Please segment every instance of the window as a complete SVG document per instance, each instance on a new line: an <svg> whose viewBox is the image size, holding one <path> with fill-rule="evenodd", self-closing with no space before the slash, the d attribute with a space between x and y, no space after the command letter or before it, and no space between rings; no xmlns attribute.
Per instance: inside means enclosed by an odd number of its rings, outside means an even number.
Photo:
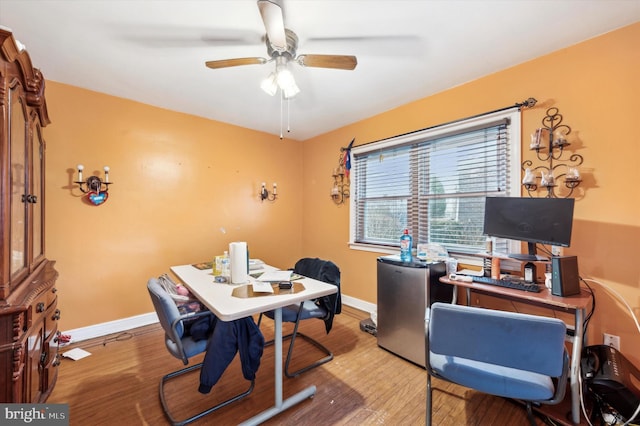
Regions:
<svg viewBox="0 0 640 426"><path fill-rule="evenodd" d="M426 129L352 148L351 243L354 248L377 250L385 247L393 249L399 245L399 239L404 229L409 229L415 243L441 243L448 251L475 253L485 249L485 238L483 234L484 200L486 196L519 195L520 157L520 114L517 108L505 110Z"/></svg>

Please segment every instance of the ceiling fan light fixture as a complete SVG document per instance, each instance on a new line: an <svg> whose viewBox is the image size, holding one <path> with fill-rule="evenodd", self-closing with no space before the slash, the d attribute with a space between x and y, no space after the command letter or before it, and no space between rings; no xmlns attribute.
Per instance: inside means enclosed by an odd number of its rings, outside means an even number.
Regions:
<svg viewBox="0 0 640 426"><path fill-rule="evenodd" d="M301 91L300 90L296 83L292 73L286 68L283 67L277 70L277 83L281 90L283 91L285 98L291 98Z"/></svg>
<svg viewBox="0 0 640 426"><path fill-rule="evenodd" d="M206 61L205 64L208 68L215 69L248 65L265 64L269 62L275 62L275 70L260 82L260 86L268 95L275 96L280 89L280 138L283 139L283 130L284 104L287 109L286 115L287 131L289 133L289 111L290 99L297 95L300 91L290 70L289 63L295 63L300 66L307 67L347 70L354 70L357 65L357 57L350 55L304 54L298 56L297 51L299 38L294 31L285 27L284 0L257 0L257 4L264 26L266 33L264 37L268 58L256 57L251 57Z"/></svg>
<svg viewBox="0 0 640 426"><path fill-rule="evenodd" d="M294 81L293 84L287 88L283 89L283 93L285 98L288 99L292 98L300 92L300 90Z"/></svg>
<svg viewBox="0 0 640 426"><path fill-rule="evenodd" d="M265 92L271 96L274 96L277 91L278 87L278 84L276 80L276 74L272 71L261 83L261 89Z"/></svg>

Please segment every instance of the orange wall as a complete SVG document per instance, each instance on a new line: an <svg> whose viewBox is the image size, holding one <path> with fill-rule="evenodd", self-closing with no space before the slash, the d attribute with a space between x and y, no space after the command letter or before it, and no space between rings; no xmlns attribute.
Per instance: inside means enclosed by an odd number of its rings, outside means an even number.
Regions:
<svg viewBox="0 0 640 426"><path fill-rule="evenodd" d="M52 124L45 129L47 148L46 187L46 244L48 258L57 260L59 299L62 316L60 329L67 330L151 312L152 308L146 289L147 279L169 271L171 265L206 261L223 252L231 241L248 241L251 255L276 265L292 266L300 253L302 225L300 201L302 164L301 143L225 124L174 112L53 82L47 82L47 101ZM110 165L111 196L102 206L93 206L83 201L82 194L72 182L77 179L76 164L85 165L85 178L94 172L103 175L102 166ZM258 192L261 181L278 182L279 198L275 203L259 201Z"/></svg>
<svg viewBox="0 0 640 426"><path fill-rule="evenodd" d="M339 149L355 137L356 145L427 127L511 105L532 96L538 100L536 107L523 112L523 153L528 156L529 135L541 122L548 107L557 107L572 130L572 150L584 156L582 191L577 197L572 245L564 253L578 256L581 276L599 281L620 294L635 311L635 316L640 316L640 268L636 257L640 238L639 158L640 84L637 73L640 68L640 23L625 28L423 99L304 142L304 184L303 252L329 255L341 268L344 294L376 303L376 276L375 259L380 254L352 250L348 248L349 211L347 206L335 207L327 198L331 184L331 170L338 158ZM599 284L590 283L597 295L597 308L589 328L590 344L602 343L602 332L620 335L622 352L640 363L640 336L626 308Z"/></svg>

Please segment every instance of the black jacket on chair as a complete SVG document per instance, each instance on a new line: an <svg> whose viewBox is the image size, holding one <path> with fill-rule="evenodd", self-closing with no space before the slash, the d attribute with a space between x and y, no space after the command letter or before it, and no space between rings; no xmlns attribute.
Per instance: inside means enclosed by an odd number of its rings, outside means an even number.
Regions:
<svg viewBox="0 0 640 426"><path fill-rule="evenodd" d="M211 388L216 384L239 350L243 376L248 380L253 380L259 367L264 345L264 337L252 317L247 317L227 322L216 319L212 334L210 338L200 374L200 381L199 392L206 394L210 392Z"/></svg>
<svg viewBox="0 0 640 426"><path fill-rule="evenodd" d="M338 289L337 293L319 298L314 302L329 312L328 316L324 320L327 334L331 330L334 316L335 314L339 314L341 310L340 279L340 270L333 262L324 260L317 258L302 258L295 265L293 271L298 274L314 279L336 285Z"/></svg>

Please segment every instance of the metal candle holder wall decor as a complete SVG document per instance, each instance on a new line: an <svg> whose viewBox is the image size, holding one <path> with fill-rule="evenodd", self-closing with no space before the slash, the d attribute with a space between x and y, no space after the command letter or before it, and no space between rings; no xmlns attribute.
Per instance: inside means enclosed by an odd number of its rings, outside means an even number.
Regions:
<svg viewBox="0 0 640 426"><path fill-rule="evenodd" d="M350 152L355 140L355 137L346 148L342 147L340 148L339 163L338 167L334 169L332 174L333 180L333 186L330 194L332 199L335 204L343 204L350 195L350 173L351 165Z"/></svg>
<svg viewBox="0 0 640 426"><path fill-rule="evenodd" d="M265 200L270 201L275 201L277 198L277 185L274 181L273 185L273 189L271 193L266 189L266 183L262 181L261 188L259 196L260 194L261 203Z"/></svg>
<svg viewBox="0 0 640 426"><path fill-rule="evenodd" d="M110 168L107 166L104 167L105 177L103 181L97 176L91 176L84 180L83 179L83 174L84 166L80 163L77 167L78 173L78 180L73 183L79 184L79 189L86 194L87 201L96 206L103 204L108 198L108 186L114 183L109 181L109 174Z"/></svg>
<svg viewBox="0 0 640 426"><path fill-rule="evenodd" d="M549 163L533 167L532 160L525 160L522 164L522 169L524 173L522 184L531 197L538 195L537 188L546 188L546 194L542 193L538 196L567 198L571 196L575 188L579 186L582 181L578 168L583 162L583 157L578 154L570 154L568 158L562 158L566 148L570 145L566 137L571 133L571 128L567 125L562 123L563 118L558 109L553 107L548 109L542 121L543 127L537 129L531 136L530 150L536 150L536 155L539 161ZM570 191L563 196L554 189L563 183ZM537 183L536 171L540 171L540 184Z"/></svg>

